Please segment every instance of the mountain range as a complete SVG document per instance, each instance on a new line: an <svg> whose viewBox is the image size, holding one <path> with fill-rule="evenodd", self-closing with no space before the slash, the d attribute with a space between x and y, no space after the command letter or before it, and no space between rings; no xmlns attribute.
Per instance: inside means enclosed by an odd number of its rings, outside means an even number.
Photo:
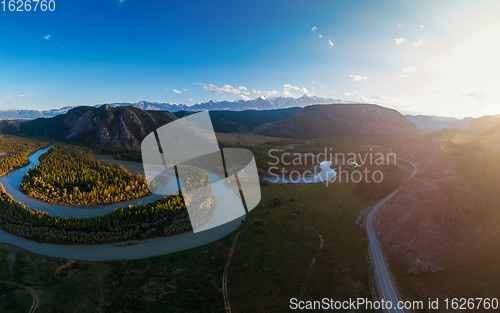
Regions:
<svg viewBox="0 0 500 313"><path fill-rule="evenodd" d="M172 103L164 103L141 101L134 103L109 103L108 105L112 107L132 106L143 110L176 112L181 111L187 111L192 112L206 110L228 110L232 111L255 110L269 110L296 107L303 107L316 104L350 103L350 102L334 99L302 95L304 96L296 98L292 97L261 97L251 100L223 101L212 100L204 103L197 103L193 105L189 105ZM21 120L28 120L43 117L53 117L67 112L74 107L68 106L58 109L45 110L41 111L35 110L8 110L0 111L0 120L10 119ZM98 104L94 106L99 108L103 104Z"/></svg>
<svg viewBox="0 0 500 313"><path fill-rule="evenodd" d="M66 106L59 109L41 110L43 111L37 110L24 110L22 109L18 110L14 109L6 110L0 110L0 120L4 120L8 119L15 120L30 120L45 117L52 117L63 114L67 113L67 112L74 107Z"/></svg>
<svg viewBox="0 0 500 313"><path fill-rule="evenodd" d="M259 97L253 100L219 101L213 100L203 103L197 103L193 105L189 105L173 103L167 103L151 102L143 100L135 103L108 103L109 106L114 108L118 107L131 106L142 110L153 111L183 112L210 111L247 111L252 110L256 111L260 110L267 111L289 108L305 108L303 107L319 104L353 104L358 102L343 101L343 100L304 95L301 97ZM404 115L408 120L424 131L433 131L443 129L466 129L469 125L472 118L459 119L450 117L419 115ZM48 118L64 114L77 106L66 106L59 109L43 110L17 110L13 109L0 111L0 120L31 120L43 117ZM255 125L247 125L240 129L235 129L236 125L231 125L226 123L226 130L241 131L244 129L251 130ZM259 118L265 118L265 115L259 114ZM268 120L274 120L274 116L266 119ZM93 107L99 107L103 104L98 104Z"/></svg>
<svg viewBox="0 0 500 313"><path fill-rule="evenodd" d="M215 132L228 133L251 132L275 137L296 138L318 138L346 136L396 136L413 135L419 133L419 129L396 110L372 104L325 104L308 106L304 108L292 108L269 110L224 111L209 111ZM30 121L18 121L6 120L0 122L0 132L12 135L35 136L45 136L61 141L117 149L140 151L140 143L145 136L164 124L193 113L189 111L178 111L174 113L154 110L145 110L132 106L122 106L114 107L106 104L99 107L76 107L63 114L50 118L41 118Z"/></svg>
<svg viewBox="0 0 500 313"><path fill-rule="evenodd" d="M405 115L405 117L421 129L427 131L434 131L442 129L460 129L462 130L468 128L470 123L473 118L469 117L462 119L451 117L438 116L416 115Z"/></svg>

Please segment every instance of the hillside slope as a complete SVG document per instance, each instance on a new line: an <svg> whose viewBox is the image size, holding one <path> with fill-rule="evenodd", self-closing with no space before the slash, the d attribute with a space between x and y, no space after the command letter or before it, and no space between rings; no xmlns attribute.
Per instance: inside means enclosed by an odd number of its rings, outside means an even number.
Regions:
<svg viewBox="0 0 500 313"><path fill-rule="evenodd" d="M329 105L316 105L307 107L302 109L293 116L280 120L258 131L259 134L278 137L307 139L316 138L321 138L335 136L404 136L413 135L419 133L418 127L405 118L405 117L395 110L372 104L331 104Z"/></svg>
<svg viewBox="0 0 500 313"><path fill-rule="evenodd" d="M416 115L405 115L406 118L411 122L421 129L426 130L438 130L446 128L453 123L459 121L459 119L451 117L438 116Z"/></svg>
<svg viewBox="0 0 500 313"><path fill-rule="evenodd" d="M405 140L395 146L393 150L398 156L416 163L420 170L415 178L407 178L396 194L379 214L375 227L386 249L391 252L391 257L413 274L448 269L457 255L468 253L463 247L479 244L484 236L488 237L496 235L500 221L500 199L497 194L500 187L500 152L499 148L500 128L500 119L488 118L474 120L468 130L443 130Z"/></svg>
<svg viewBox="0 0 500 313"><path fill-rule="evenodd" d="M293 107L293 108L270 110L256 110L234 111L222 110L224 111L214 110L209 112L213 125L215 131L222 133L247 132L255 130L258 127L264 124L274 122L292 116L302 109L298 107ZM180 118L194 113L190 111L179 111L174 114Z"/></svg>
<svg viewBox="0 0 500 313"><path fill-rule="evenodd" d="M106 147L136 151L140 151L140 143L145 136L157 128L178 118L174 114L167 112L151 112L132 107L126 107L112 108L106 104L99 108L89 107L79 107L72 109L65 114L50 118L40 118L32 121L20 123L2 122L3 133L9 134L31 136L45 136L73 143L90 145L100 147Z"/></svg>

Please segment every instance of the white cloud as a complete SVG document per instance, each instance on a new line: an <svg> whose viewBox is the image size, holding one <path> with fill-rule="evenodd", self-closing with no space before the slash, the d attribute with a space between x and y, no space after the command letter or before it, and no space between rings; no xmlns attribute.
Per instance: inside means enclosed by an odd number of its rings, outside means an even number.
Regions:
<svg viewBox="0 0 500 313"><path fill-rule="evenodd" d="M411 66L405 68L404 69L403 67L402 72L407 73L414 72L418 70L415 67Z"/></svg>
<svg viewBox="0 0 500 313"><path fill-rule="evenodd" d="M330 38L329 40L329 46L331 49L334 45L334 44Z"/></svg>
<svg viewBox="0 0 500 313"><path fill-rule="evenodd" d="M400 82L403 78L407 77L407 75L398 73L397 76L398 74L399 80Z"/></svg>
<svg viewBox="0 0 500 313"><path fill-rule="evenodd" d="M424 28L424 25L419 25L420 28Z"/></svg>
<svg viewBox="0 0 500 313"><path fill-rule="evenodd" d="M370 99L372 99L385 102L391 101L391 100L387 95L383 94L378 94L380 95L372 95L371 94Z"/></svg>
<svg viewBox="0 0 500 313"><path fill-rule="evenodd" d="M43 37L44 39L49 40L51 36L49 33L48 35Z"/></svg>
<svg viewBox="0 0 500 313"><path fill-rule="evenodd" d="M355 75L351 75L349 76L354 78L354 81L368 81L370 80L369 77L365 76Z"/></svg>
<svg viewBox="0 0 500 313"><path fill-rule="evenodd" d="M27 97L24 95L20 95L19 98L23 97Z"/></svg>
<svg viewBox="0 0 500 313"><path fill-rule="evenodd" d="M319 84L318 85L319 87L324 88L326 87Z"/></svg>
<svg viewBox="0 0 500 313"><path fill-rule="evenodd" d="M128 0L116 0L121 4L126 1Z"/></svg>
<svg viewBox="0 0 500 313"><path fill-rule="evenodd" d="M315 25L314 27L310 30L314 32L317 28Z"/></svg>
<svg viewBox="0 0 500 313"><path fill-rule="evenodd" d="M403 26L403 24L399 24L396 26L401 27Z"/></svg>
<svg viewBox="0 0 500 313"><path fill-rule="evenodd" d="M394 41L396 41L396 44L400 45L402 43L406 41L406 39L402 37L400 38L394 38Z"/></svg>
<svg viewBox="0 0 500 313"><path fill-rule="evenodd" d="M484 100L486 99L486 95L484 93L477 91L470 91L472 92L463 93L459 93L459 95L467 97L469 97L473 98L477 100Z"/></svg>
<svg viewBox="0 0 500 313"><path fill-rule="evenodd" d="M10 92L7 92L4 94L9 95L10 95Z"/></svg>
<svg viewBox="0 0 500 313"><path fill-rule="evenodd" d="M344 95L349 96L351 96L355 94L353 93L344 93Z"/></svg>
<svg viewBox="0 0 500 313"><path fill-rule="evenodd" d="M207 85L203 85L203 88L206 90L211 92L212 93L228 95L237 95L241 93L241 91L229 85L225 85L221 88L211 84Z"/></svg>
<svg viewBox="0 0 500 313"><path fill-rule="evenodd" d="M424 39L421 39L419 40L412 45L414 47L418 47L424 44Z"/></svg>
<svg viewBox="0 0 500 313"><path fill-rule="evenodd" d="M0 102L0 106L2 103L3 102Z"/></svg>
<svg viewBox="0 0 500 313"><path fill-rule="evenodd" d="M315 81L312 81L312 83L315 83Z"/></svg>
<svg viewBox="0 0 500 313"><path fill-rule="evenodd" d="M319 38L323 38L323 35L321 34L319 34Z"/></svg>
<svg viewBox="0 0 500 313"><path fill-rule="evenodd" d="M277 91L273 90L269 91L264 91L258 90L260 91L253 90L253 93L260 96L268 97L273 96L277 96L282 95Z"/></svg>
<svg viewBox="0 0 500 313"><path fill-rule="evenodd" d="M175 93L179 94L183 94L181 93L183 92L175 89L171 90Z"/></svg>
<svg viewBox="0 0 500 313"><path fill-rule="evenodd" d="M368 99L361 95L359 95L358 98L358 102L363 103L369 103L370 101Z"/></svg>
<svg viewBox="0 0 500 313"><path fill-rule="evenodd" d="M191 98L189 98L189 101L193 101L193 99Z"/></svg>
<svg viewBox="0 0 500 313"><path fill-rule="evenodd" d="M203 85L204 89L211 92L212 93L237 96L244 100L250 100L251 98L247 96L251 93L247 91L248 89L244 86L240 86L237 88L235 88L230 85L225 85L222 87L218 87L214 85L210 84L207 86L208 85ZM254 89L254 93L256 93L255 91Z"/></svg>
<svg viewBox="0 0 500 313"><path fill-rule="evenodd" d="M293 86L289 84L284 84L284 88L283 93L285 96L293 96L295 95L290 93L291 90L300 91L304 94L307 94L308 92L309 91L305 88L301 88Z"/></svg>
<svg viewBox="0 0 500 313"><path fill-rule="evenodd" d="M367 103L372 103L386 105L391 104L390 102L391 100L387 95L383 94L380 94L376 95L371 95L367 97L360 95L358 97L358 102Z"/></svg>

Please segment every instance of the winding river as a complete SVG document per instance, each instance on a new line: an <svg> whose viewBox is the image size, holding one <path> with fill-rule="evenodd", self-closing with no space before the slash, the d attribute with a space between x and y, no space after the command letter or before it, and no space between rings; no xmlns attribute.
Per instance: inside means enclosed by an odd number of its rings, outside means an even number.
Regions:
<svg viewBox="0 0 500 313"><path fill-rule="evenodd" d="M47 256L78 260L101 261L111 260L138 259L167 254L204 245L219 239L232 232L241 226L241 220L247 218L239 216L228 223L197 233L190 232L168 237L160 237L142 241L138 244L125 246L121 246L113 244L85 245L64 245L34 242L11 234L0 229L0 242L12 244L34 253ZM12 172L0 178L0 182L8 193L17 201L33 209L44 211L54 216L77 217L104 215L118 208L157 200L163 196L153 194L143 198L106 205L90 206L75 206L51 204L27 197L19 188L24 176L29 169L39 163L38 157L46 152L49 148L38 150L29 157L30 165ZM213 188L213 194L217 201L217 209L220 214L231 214L235 201L241 202L233 192L222 184L218 184L221 188ZM176 177L170 177L167 185L176 183ZM178 188L172 184L173 189Z"/></svg>

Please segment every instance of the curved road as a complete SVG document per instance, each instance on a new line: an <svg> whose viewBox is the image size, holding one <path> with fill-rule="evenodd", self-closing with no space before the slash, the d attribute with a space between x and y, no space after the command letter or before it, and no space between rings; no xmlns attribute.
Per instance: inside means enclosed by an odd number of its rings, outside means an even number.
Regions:
<svg viewBox="0 0 500 313"><path fill-rule="evenodd" d="M37 293L32 289L23 285L14 282L6 281L0 281L1 282L7 284L8 284L22 288L23 288L28 291L31 295L33 299L33 303L29 311L29 313L34 313L37 308L39 304L39 299Z"/></svg>
<svg viewBox="0 0 500 313"><path fill-rule="evenodd" d="M305 209L306 219L315 233L319 236L320 242L320 244L311 261L308 269L307 274L304 280L298 300L299 302L302 301L307 285L307 284L315 262L324 244L324 240L322 236L314 227L310 222L307 217L309 212L304 206L302 203L302 207ZM300 309L297 308L294 312L298 312Z"/></svg>
<svg viewBox="0 0 500 313"><path fill-rule="evenodd" d="M405 313L404 309L398 309L397 305L400 300L398 298L391 281L388 272L381 249L374 231L373 224L374 219L380 208L384 206L384 204L396 194L399 189L395 191L378 203L371 211L367 218L367 230L370 242L370 247L372 252L373 260L383 298L386 301L391 301L393 305L393 309L386 309L390 313ZM411 162L403 159L397 158L410 164L413 166L414 170L410 177L414 177L418 170L417 166ZM392 156L392 147L389 152Z"/></svg>
<svg viewBox="0 0 500 313"><path fill-rule="evenodd" d="M229 267L234 251L235 247L238 237L248 226L243 229L237 233L233 240L232 247L231 247L227 262L224 270L222 282L223 292L223 296L225 307L225 309L227 313L231 313L231 310L228 296L227 285L227 275Z"/></svg>

